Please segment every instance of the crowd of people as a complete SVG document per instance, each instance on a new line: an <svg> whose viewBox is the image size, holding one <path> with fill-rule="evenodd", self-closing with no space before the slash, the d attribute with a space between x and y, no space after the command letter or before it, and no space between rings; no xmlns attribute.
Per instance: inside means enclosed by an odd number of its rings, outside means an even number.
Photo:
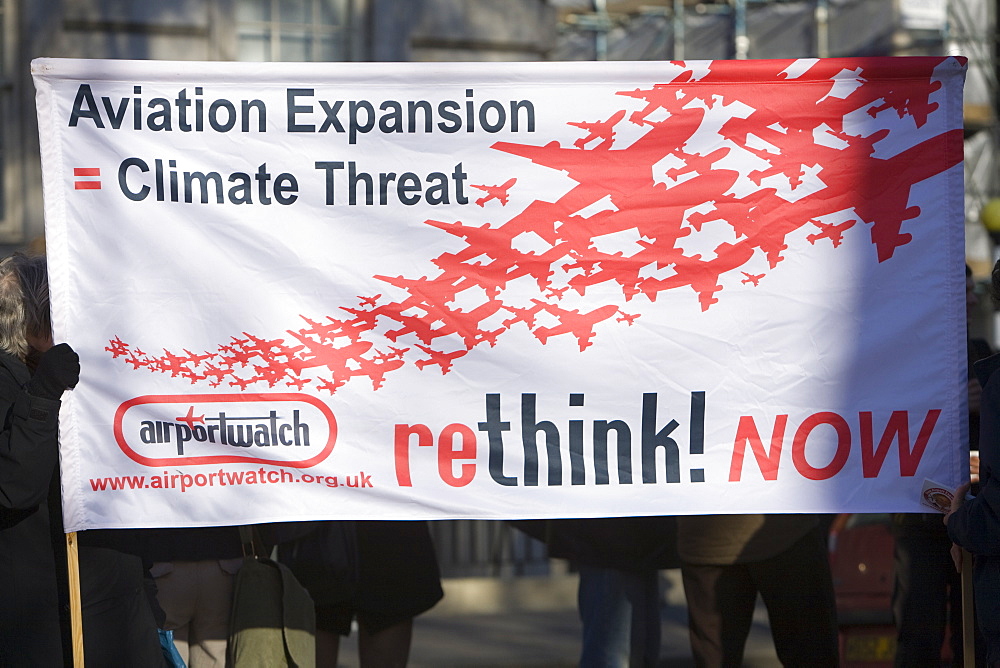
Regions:
<svg viewBox="0 0 1000 668"><path fill-rule="evenodd" d="M778 659L786 666L835 666L839 664L837 619L823 516L799 514L619 518L522 522L516 526L548 544L551 556L573 560L579 573L579 609L582 625L580 666L601 668L657 666L660 648L659 569L680 567L688 606L691 652L698 666L740 666L758 594L766 607ZM70 586L61 513L57 435L60 398L79 381L79 357L68 344L52 342L45 257L15 254L0 261L0 433L0 667L73 665L69 614ZM79 568L86 666L167 667L176 655L191 668L224 667L235 576L244 560L237 527L202 528L86 531L80 535ZM969 404L978 459L974 490L961 486L947 515L897 517L894 613L899 628L897 666L938 666L945 624L958 619L953 558L961 567L959 545L973 555L976 590L977 665L1000 666L1000 487L995 471L1000 424L1000 355L991 356L985 342L970 341ZM337 666L339 639L358 625L360 663L366 668L406 666L414 617L434 606L443 597L439 569L425 522L333 521L273 525L265 532L280 558L310 591L316 610L316 666ZM1000 300L1000 261L991 281ZM971 274L967 272L968 305L975 306ZM951 654L961 666L962 648L956 643ZM170 648L163 645L163 630L171 630Z"/></svg>

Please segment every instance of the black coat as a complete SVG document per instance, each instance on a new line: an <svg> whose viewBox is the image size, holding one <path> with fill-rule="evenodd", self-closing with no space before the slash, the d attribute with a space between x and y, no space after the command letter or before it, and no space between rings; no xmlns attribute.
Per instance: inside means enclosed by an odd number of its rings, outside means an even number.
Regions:
<svg viewBox="0 0 1000 668"><path fill-rule="evenodd" d="M528 535L547 544L549 557L566 559L580 565L629 571L639 571L678 567L680 563L677 553L677 518L669 516L590 518L542 520L516 520L509 523Z"/></svg>
<svg viewBox="0 0 1000 668"><path fill-rule="evenodd" d="M61 535L61 527L50 522L50 491L58 503L58 489L51 489L58 461L57 426L59 402L29 396L24 389L30 377L27 367L11 355L0 352L0 414L3 420L0 430L0 667L25 665L58 666L64 662L61 645L55 560L52 547L53 532Z"/></svg>
<svg viewBox="0 0 1000 668"><path fill-rule="evenodd" d="M974 369L983 387L980 416L980 489L975 498L967 501L948 519L948 531L952 541L968 550L974 557L974 575L977 621L986 639L989 664L1000 661L1000 372L1000 355L995 355L976 364Z"/></svg>

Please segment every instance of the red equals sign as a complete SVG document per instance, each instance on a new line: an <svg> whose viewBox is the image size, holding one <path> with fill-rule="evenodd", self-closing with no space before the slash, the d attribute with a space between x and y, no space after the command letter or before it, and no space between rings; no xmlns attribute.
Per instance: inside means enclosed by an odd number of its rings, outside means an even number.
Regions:
<svg viewBox="0 0 1000 668"><path fill-rule="evenodd" d="M102 185L100 180L86 180L79 177L100 177L100 168L73 168L74 175L77 179L74 185L76 190L84 190L101 189Z"/></svg>

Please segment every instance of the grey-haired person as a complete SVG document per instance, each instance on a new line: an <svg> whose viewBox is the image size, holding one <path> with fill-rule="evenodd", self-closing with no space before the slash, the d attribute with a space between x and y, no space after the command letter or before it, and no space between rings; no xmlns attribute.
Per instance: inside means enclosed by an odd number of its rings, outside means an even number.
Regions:
<svg viewBox="0 0 1000 668"><path fill-rule="evenodd" d="M68 629L68 586L58 467L58 416L63 393L77 384L80 368L78 354L66 343L53 344L45 257L17 253L0 261L0 490L0 667L70 665L70 641ZM143 588L143 567L138 557L107 547L109 533L95 534L80 554L85 658L88 665L161 666L163 660L152 612Z"/></svg>

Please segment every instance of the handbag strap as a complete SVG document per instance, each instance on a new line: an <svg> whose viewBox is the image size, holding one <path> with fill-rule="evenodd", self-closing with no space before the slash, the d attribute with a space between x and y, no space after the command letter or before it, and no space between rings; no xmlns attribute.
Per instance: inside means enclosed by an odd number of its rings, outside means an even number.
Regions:
<svg viewBox="0 0 1000 668"><path fill-rule="evenodd" d="M257 553L255 544L253 526L251 525L241 525L239 528L242 550L244 558L251 557L257 558Z"/></svg>

